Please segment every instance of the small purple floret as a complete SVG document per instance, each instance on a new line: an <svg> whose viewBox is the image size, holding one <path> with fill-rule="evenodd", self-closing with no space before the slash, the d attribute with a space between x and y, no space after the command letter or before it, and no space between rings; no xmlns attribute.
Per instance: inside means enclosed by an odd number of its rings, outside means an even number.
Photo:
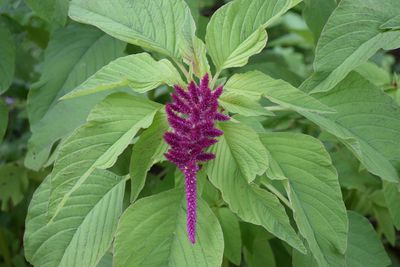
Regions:
<svg viewBox="0 0 400 267"><path fill-rule="evenodd" d="M172 95L172 103L168 103L166 106L168 121L173 131L165 132L164 139L170 146L169 151L165 154L166 158L177 166L181 170L185 177L185 186L187 206L187 230L189 238L192 244L195 244L197 213L197 202L196 175L199 169L198 163L215 159L215 154L205 152L205 149L217 142L216 137L220 136L224 133L215 127L215 121L225 121L230 119L230 117L218 112L218 99L223 90L222 85L212 92L209 86L209 77L207 73L198 85L193 81L189 83L187 91L177 85L174 86L175 91Z"/></svg>

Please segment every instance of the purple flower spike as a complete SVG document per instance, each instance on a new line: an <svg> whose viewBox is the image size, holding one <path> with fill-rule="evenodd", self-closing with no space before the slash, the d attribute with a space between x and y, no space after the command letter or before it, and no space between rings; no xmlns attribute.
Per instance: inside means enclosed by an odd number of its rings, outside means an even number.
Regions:
<svg viewBox="0 0 400 267"><path fill-rule="evenodd" d="M230 117L218 112L218 99L223 90L222 86L218 87L213 93L209 87L209 77L207 73L198 85L193 81L189 83L187 92L179 85L174 86L175 91L172 95L173 102L166 105L166 110L169 123L173 131L166 132L164 136L165 141L171 146L165 155L167 159L173 163L181 170L185 177L185 187L187 206L187 231L189 239L193 245L195 243L197 214L197 200L196 175L199 169L198 163L215 159L215 154L205 152L205 149L217 142L216 137L220 136L224 133L215 127L215 121L225 121L230 119Z"/></svg>

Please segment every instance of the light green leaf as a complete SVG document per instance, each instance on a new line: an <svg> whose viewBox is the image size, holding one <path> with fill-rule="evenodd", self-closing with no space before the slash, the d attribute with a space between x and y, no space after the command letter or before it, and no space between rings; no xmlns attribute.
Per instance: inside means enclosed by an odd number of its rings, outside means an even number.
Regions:
<svg viewBox="0 0 400 267"><path fill-rule="evenodd" d="M193 22L189 9L183 0L151 0L153 1L143 0L130 1L128 0L118 0L111 2L107 0L72 0L69 11L69 16L73 19L79 22L91 24L99 28L115 38L164 54L173 58L180 58L181 54L182 46L186 45L187 32L192 32Z"/></svg>
<svg viewBox="0 0 400 267"><path fill-rule="evenodd" d="M0 82L0 94L8 90L13 81L15 68L15 63L16 51L14 38L8 29L4 24L0 24Z"/></svg>
<svg viewBox="0 0 400 267"><path fill-rule="evenodd" d="M96 267L112 267L112 265L113 255L110 253L106 253L102 258Z"/></svg>
<svg viewBox="0 0 400 267"><path fill-rule="evenodd" d="M159 111L155 116L152 125L141 134L139 140L133 145L132 155L130 164L131 186L131 202L135 201L139 195L145 184L147 173L154 164L162 160L166 151L169 148L163 138L164 133L168 130L169 126L167 121L165 112Z"/></svg>
<svg viewBox="0 0 400 267"><path fill-rule="evenodd" d="M25 256L33 265L45 267L96 266L111 245L119 217L122 212L123 197L125 189L125 180L121 177L117 176L107 171L95 170L78 189L71 194L68 200L52 222L48 222L48 207L50 198L51 180L49 176L36 191L30 204L26 221L26 227L24 239Z"/></svg>
<svg viewBox="0 0 400 267"><path fill-rule="evenodd" d="M39 0L41 1L33 0L25 0L28 5L37 15L51 24L55 23L59 26L64 26L67 21L67 17L69 2L69 0Z"/></svg>
<svg viewBox="0 0 400 267"><path fill-rule="evenodd" d="M221 191L223 199L229 204L230 209L238 215L243 220L263 227L276 236L300 251L305 251L304 247L298 236L291 226L287 215L283 206L275 196L267 191L260 188L254 184L247 183L254 179L254 174L261 174L265 172L267 165L268 155L263 152L256 152L263 146L255 132L250 128L241 124L236 124L228 122L220 124L220 129L224 131L224 135L220 137L219 142L213 146L212 150L216 155L216 159L208 163L207 168L207 172L213 185ZM249 171L250 165L253 176L249 177L245 174Z"/></svg>
<svg viewBox="0 0 400 267"><path fill-rule="evenodd" d="M400 161L400 146L398 141L398 137L400 133L400 107L395 103L393 99L357 74L353 73L340 83L330 92L324 93L313 94L313 96L326 105L334 109L338 112L334 114L315 114L308 112L299 112L303 115L340 139L355 155L371 173L379 176L383 179L393 182L398 182L398 175L392 163Z"/></svg>
<svg viewBox="0 0 400 267"><path fill-rule="evenodd" d="M45 163L51 150L53 143L67 135L84 122L93 106L102 100L109 92L93 95L83 98L60 102L58 99L69 92L88 78L102 67L114 59L122 55L126 44L116 40L93 27L76 24L72 24L55 32L46 50L42 76L29 92L28 99L28 112L32 134L28 147L28 154L24 163L30 168L37 170Z"/></svg>
<svg viewBox="0 0 400 267"><path fill-rule="evenodd" d="M4 101L1 98L0 101L0 145L6 132L8 123L8 108Z"/></svg>
<svg viewBox="0 0 400 267"><path fill-rule="evenodd" d="M366 62L355 69L355 71L374 84L379 87L387 86L392 82L390 73L384 69L380 67L374 63L370 62Z"/></svg>
<svg viewBox="0 0 400 267"><path fill-rule="evenodd" d="M242 244L240 228L239 222L236 216L227 208L220 208L216 210L216 214L221 225L223 233L225 247L224 248L224 254L226 258L236 265L240 265L241 259L241 254Z"/></svg>
<svg viewBox="0 0 400 267"><path fill-rule="evenodd" d="M162 84L166 84L170 85L182 83L180 75L171 63L167 59L163 59L157 62L148 53L141 53L119 58L101 69L83 83L68 94L61 98L63 99L67 99L112 89L125 86L129 86L138 93L143 93L157 87Z"/></svg>
<svg viewBox="0 0 400 267"><path fill-rule="evenodd" d="M390 29L393 30L399 30L400 28L400 15L397 15L383 24L380 28L384 30Z"/></svg>
<svg viewBox="0 0 400 267"><path fill-rule="evenodd" d="M348 212L349 222L348 247L346 253L346 266L351 267L382 267L390 265L390 260L384 248L372 226L366 218L354 212L350 211Z"/></svg>
<svg viewBox="0 0 400 267"><path fill-rule="evenodd" d="M224 246L223 240L222 231L217 219L205 202L199 198L196 242L193 246L189 240L186 231L186 208L184 194L182 189L175 189L145 198L139 200L128 208L121 218L117 231L114 249L114 267L132 267L139 266L143 267L164 266L221 266Z"/></svg>
<svg viewBox="0 0 400 267"><path fill-rule="evenodd" d="M242 95L234 93L228 93L223 94L219 99L219 103L221 107L232 113L236 113L245 116L273 116L274 114L263 107L262 107L258 101L260 99L253 99L249 97Z"/></svg>
<svg viewBox="0 0 400 267"><path fill-rule="evenodd" d="M267 40L267 34L265 28L268 26L291 7L291 0L273 0L269 1L253 0L237 0L229 3L217 10L212 17L207 27L206 40L206 44L211 57L218 71L227 68L244 66L248 61L249 57L258 53L265 47Z"/></svg>
<svg viewBox="0 0 400 267"><path fill-rule="evenodd" d="M269 151L272 158L276 160L286 177L288 178L286 186L287 191L294 213L294 217L300 232L307 240L309 247L315 258L320 266L344 266L344 255L347 243L347 234L348 222L345 207L343 201L336 171L333 166L330 158L323 145L316 139L306 135L291 133L264 133L259 135L263 143Z"/></svg>
<svg viewBox="0 0 400 267"><path fill-rule="evenodd" d="M400 2L396 0L342 0L329 19L321 34L316 50L314 65L315 74L311 77L313 92L318 92L329 91L350 73L354 69L366 61L380 49L391 50L400 46L400 32L391 28L387 29L385 24L393 20L400 12ZM383 25L384 29L380 29Z"/></svg>
<svg viewBox="0 0 400 267"><path fill-rule="evenodd" d="M329 17L336 7L337 5L336 0L304 0L305 6L303 10L303 15L306 22L310 29L314 35L315 43L319 38L321 33Z"/></svg>
<svg viewBox="0 0 400 267"><path fill-rule="evenodd" d="M236 74L229 79L224 88L227 92L231 92L249 97L258 97L263 96L267 98L271 101L282 106L293 109L297 111L304 110L315 112L334 112L334 110L326 106L311 96L294 87L282 80L277 80L272 78L265 74L258 71L253 71L242 74Z"/></svg>
<svg viewBox="0 0 400 267"><path fill-rule="evenodd" d="M51 175L51 188L52 190L49 203L49 215L54 218L61 210L73 192L79 188L96 168L102 169L106 169L112 166L116 162L117 158L130 143L132 139L140 129L148 127L151 123L156 112L160 105L140 97L136 97L125 94L115 94L108 97L102 102L96 106L89 116L87 123L79 128L62 144Z"/></svg>
<svg viewBox="0 0 400 267"><path fill-rule="evenodd" d="M387 205L389 212L393 222L397 229L400 229L400 191L399 184L395 183L384 182L383 185L383 192Z"/></svg>

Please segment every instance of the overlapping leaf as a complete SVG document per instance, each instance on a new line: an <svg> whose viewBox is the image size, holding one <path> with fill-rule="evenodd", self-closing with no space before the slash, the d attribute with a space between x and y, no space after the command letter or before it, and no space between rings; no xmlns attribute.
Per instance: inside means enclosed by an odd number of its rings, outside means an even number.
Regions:
<svg viewBox="0 0 400 267"><path fill-rule="evenodd" d="M4 102L0 98L0 143L1 145L4 136L7 129L8 121L8 108Z"/></svg>
<svg viewBox="0 0 400 267"><path fill-rule="evenodd" d="M272 158L278 163L287 180L287 191L294 213L294 217L300 232L306 239L312 253L320 266L344 266L344 254L346 250L347 242L347 234L348 222L345 207L343 201L336 171L333 166L329 155L320 142L312 137L300 134L288 133L264 133L260 135L261 140L270 153Z"/></svg>
<svg viewBox="0 0 400 267"><path fill-rule="evenodd" d="M350 72L358 66L366 61L380 49L392 50L400 46L400 32L395 28L400 26L400 22L397 18L400 11L400 2L396 0L342 0L329 19L321 34L316 50L314 65L315 73L309 82L314 92L328 91L340 82Z"/></svg>
<svg viewBox="0 0 400 267"><path fill-rule="evenodd" d="M267 35L265 28L290 8L292 4L290 0L273 0L269 1L257 0L236 0L225 5L214 13L207 27L206 44L211 57L218 71L227 68L244 66L247 62L249 57L260 52L265 47L267 40Z"/></svg>
<svg viewBox="0 0 400 267"><path fill-rule="evenodd" d="M62 144L51 175L51 194L49 203L50 217L57 215L68 200L73 192L79 188L96 168L102 169L106 169L110 167L114 164L118 157L130 143L132 139L140 129L148 127L151 123L156 112L160 107L160 105L140 97L131 96L127 94L115 94L108 97L98 105L94 109L90 114L87 123L78 129Z"/></svg>
<svg viewBox="0 0 400 267"><path fill-rule="evenodd" d="M70 197L56 217L49 223L48 218L48 207L50 198L51 180L49 176L36 191L30 204L26 221L26 229L24 238L25 256L33 265L46 267L75 266L96 266L111 245L119 217L122 212L122 206L125 184L125 180L106 171L97 170L88 177L77 190L72 193Z"/></svg>
<svg viewBox="0 0 400 267"><path fill-rule="evenodd" d="M213 267L221 266L224 246L222 231L217 219L205 202L199 198L196 242L193 246L187 237L186 228L186 208L183 188L179 188L141 199L129 207L122 216L117 231L114 249L114 267L132 267L139 266L143 267L164 266L209 266Z"/></svg>
<svg viewBox="0 0 400 267"><path fill-rule="evenodd" d="M70 7L69 14L71 18L79 22L91 24L99 28L115 38L162 53L173 58L181 58L182 50L186 49L188 33L195 34L192 30L193 24L193 19L187 6L184 0L154 0L150 1L146 0L138 0L134 1L124 0L116 0L111 2L107 0L72 0Z"/></svg>
<svg viewBox="0 0 400 267"><path fill-rule="evenodd" d="M142 93L155 88L162 84L166 84L170 85L182 83L181 79L179 74L172 64L168 60L164 59L157 62L148 53L141 53L119 58L101 69L67 95L62 98L65 99L81 96L115 88L126 86L130 86L136 91Z"/></svg>
<svg viewBox="0 0 400 267"><path fill-rule="evenodd" d="M62 26L66 23L69 3L70 0L42 0L38 1L34 0L26 0L26 2L32 9L35 13L43 19L52 24L54 23L58 25Z"/></svg>
<svg viewBox="0 0 400 267"><path fill-rule="evenodd" d="M271 101L282 106L293 109L297 111L304 110L315 112L334 112L334 109L332 109L323 104L313 97L305 93L282 80L277 80L270 77L269 76L258 71L252 71L242 74L236 74L229 79L225 86L226 91L246 96L247 97L259 98L263 96L267 98Z"/></svg>
<svg viewBox="0 0 400 267"><path fill-rule="evenodd" d="M125 43L116 40L93 27L76 24L72 24L55 32L46 50L42 77L29 92L28 99L28 111L32 134L29 144L29 148L25 163L29 168L36 169L41 167L46 160L54 142L67 135L80 125L84 123L90 111L96 103L100 102L109 92L102 93L83 98L60 102L59 98L69 92L88 78L102 67L123 54Z"/></svg>
<svg viewBox="0 0 400 267"><path fill-rule="evenodd" d="M255 132L246 126L229 122L220 124L220 128L224 131L224 135L220 137L219 142L212 147L212 152L216 154L216 159L207 164L207 172L213 185L217 187L222 193L223 198L229 205L231 210L235 212L242 220L255 224L260 225L276 236L300 251L304 251L303 245L296 233L289 223L289 219L283 206L275 196L267 191L260 188L254 184L247 183L253 180L256 174L261 174L265 172L267 165L268 156L264 150L260 149L263 146ZM251 170L251 176L249 176L249 170Z"/></svg>
<svg viewBox="0 0 400 267"><path fill-rule="evenodd" d="M400 108L394 101L394 100L359 75L353 73L329 92L314 94L312 95L324 104L336 110L338 113L330 114L316 114L300 111L300 113L329 132L335 135L348 147L370 172L386 180L393 182L398 182L398 174L393 164L400 161L400 146L398 139L400 132Z"/></svg>

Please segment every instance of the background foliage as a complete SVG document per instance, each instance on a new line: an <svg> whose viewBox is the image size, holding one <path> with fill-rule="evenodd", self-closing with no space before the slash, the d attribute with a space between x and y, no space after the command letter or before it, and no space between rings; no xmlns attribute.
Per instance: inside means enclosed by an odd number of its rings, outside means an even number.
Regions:
<svg viewBox="0 0 400 267"><path fill-rule="evenodd" d="M170 0L166 1L92 0L0 0L0 266L159 266L163 265L182 266L400 266L400 192L399 181L400 159L400 78L400 4L398 0L234 0ZM225 133L211 149L218 157L199 171L198 241L194 247L189 244L186 234L182 174L162 157L167 148L161 136L168 128L162 104L169 100L170 85L185 83L185 74L199 77L208 71L220 78L214 84L227 83L219 104L233 116L233 121L217 125Z"/></svg>

